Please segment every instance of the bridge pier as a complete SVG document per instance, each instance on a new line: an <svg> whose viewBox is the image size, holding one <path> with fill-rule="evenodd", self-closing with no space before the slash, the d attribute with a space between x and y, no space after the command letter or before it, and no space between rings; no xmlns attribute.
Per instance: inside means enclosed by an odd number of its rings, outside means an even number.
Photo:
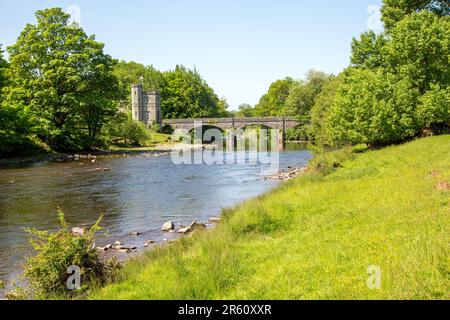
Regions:
<svg viewBox="0 0 450 320"><path fill-rule="evenodd" d="M283 130L278 129L276 130L277 136L278 148L280 151L284 150L284 149L286 145L286 138L285 131Z"/></svg>
<svg viewBox="0 0 450 320"><path fill-rule="evenodd" d="M235 147L236 134L234 131L230 130L229 129L226 133L226 141L227 149L230 151L234 151Z"/></svg>

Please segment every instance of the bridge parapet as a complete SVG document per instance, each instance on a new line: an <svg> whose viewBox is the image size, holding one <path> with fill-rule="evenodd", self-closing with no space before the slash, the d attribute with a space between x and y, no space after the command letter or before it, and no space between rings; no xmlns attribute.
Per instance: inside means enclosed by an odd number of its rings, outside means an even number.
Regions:
<svg viewBox="0 0 450 320"><path fill-rule="evenodd" d="M250 117L248 118L208 118L186 119L166 119L162 121L162 126L171 126L175 129L184 129L191 130L199 126L213 126L223 130L227 130L232 129L237 130L254 125L260 125L279 130L283 130L304 124L293 117Z"/></svg>

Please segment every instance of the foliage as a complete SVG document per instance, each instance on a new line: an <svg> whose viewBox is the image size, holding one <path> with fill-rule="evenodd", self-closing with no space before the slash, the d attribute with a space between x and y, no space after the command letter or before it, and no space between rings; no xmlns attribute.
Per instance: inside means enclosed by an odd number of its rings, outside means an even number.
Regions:
<svg viewBox="0 0 450 320"><path fill-rule="evenodd" d="M381 71L374 71L362 69L351 69L347 71L345 81L340 87L335 101L328 117L329 133L333 142L337 144L352 144L365 143L369 145L376 145L399 141L414 136L418 129L415 112L415 104L418 94L406 79L398 81L393 75L385 74Z"/></svg>
<svg viewBox="0 0 450 320"><path fill-rule="evenodd" d="M0 43L0 104L2 100L2 92L7 83L7 75L8 63L3 57L3 53L2 46Z"/></svg>
<svg viewBox="0 0 450 320"><path fill-rule="evenodd" d="M164 78L163 74L152 66L145 66L142 64L134 62L129 62L121 61L114 66L114 74L117 78L119 83L119 87L121 99L128 101L130 100L130 89L131 85L136 84L142 84L144 92L152 91L161 90L164 85Z"/></svg>
<svg viewBox="0 0 450 320"><path fill-rule="evenodd" d="M352 51L351 62L352 66L358 67L371 68L377 68L383 66L382 50L387 41L385 34L376 34L372 31L369 31L362 34L359 40L353 38L352 45Z"/></svg>
<svg viewBox="0 0 450 320"><path fill-rule="evenodd" d="M395 74L400 78L407 78L411 82L413 87L419 90L421 95L428 91L433 84L439 84L443 86L450 86L449 60L450 50L450 17L439 17L434 14L426 12L416 13L408 16L398 23L394 29L390 31L390 40L385 46L382 51L386 72Z"/></svg>
<svg viewBox="0 0 450 320"><path fill-rule="evenodd" d="M339 168L327 175L310 173L285 184L267 194L225 211L220 225L210 232L195 234L168 246L156 249L126 263L119 275L119 281L92 294L92 299L146 299L201 300L215 299L304 300L347 300L448 299L448 238L449 220L448 191L437 191L434 186L439 182L450 180L448 156L450 152L450 136L440 136L415 141L399 146L357 154L348 153L337 160ZM382 272L381 290L371 290L367 285L367 268L372 265L380 266Z"/></svg>
<svg viewBox="0 0 450 320"><path fill-rule="evenodd" d="M328 145L331 143L329 135L329 131L330 131L328 118L331 108L335 101L335 99L338 89L342 84L344 80L344 73L342 73L336 77L332 77L330 81L324 86L322 91L317 97L314 105L311 110L311 129L314 142L319 145Z"/></svg>
<svg viewBox="0 0 450 320"><path fill-rule="evenodd" d="M354 66L345 72L343 82L332 99L326 104L331 105L326 113L312 121L318 125L313 129L323 142L334 144L352 144L365 143L371 146L399 142L418 135L425 130L437 129L436 133L441 133L442 129L448 127L448 93L450 82L450 74L448 70L448 58L450 50L450 20L448 16L440 17L426 10L418 13L412 13L396 23L387 37L382 37L373 51L375 38L371 36L372 41L359 42L354 48L353 56ZM325 118L324 125L318 123Z"/></svg>
<svg viewBox="0 0 450 320"><path fill-rule="evenodd" d="M448 0L383 0L382 13L382 20L384 23L385 27L388 32L394 28L398 22L402 20L406 16L418 11L425 10L429 11L437 15L443 16L450 15L450 5Z"/></svg>
<svg viewBox="0 0 450 320"><path fill-rule="evenodd" d="M235 112L235 116L238 117L254 117L255 115L255 109L252 105L248 104L241 104L239 107L237 112Z"/></svg>
<svg viewBox="0 0 450 320"><path fill-rule="evenodd" d="M113 101L116 96L117 88L115 79L112 75L114 60L103 52L104 44L95 41L94 36L88 37L82 29L69 23L69 15L65 13L59 7L36 12L38 23L34 25L28 24L18 38L16 44L8 48L10 56L11 85L8 91L8 103L26 105L32 114L39 122L38 126L43 138L56 149L69 150L90 147L99 133L102 126L115 111Z"/></svg>
<svg viewBox="0 0 450 320"><path fill-rule="evenodd" d="M282 80L278 80L271 84L267 93L261 98L259 102L255 107L255 112L257 116L266 116L266 117L283 115L287 98L288 100L290 90L294 82L295 81L291 78L288 77Z"/></svg>
<svg viewBox="0 0 450 320"><path fill-rule="evenodd" d="M122 141L124 145L145 146L150 139L150 130L143 123L133 120L130 113L126 112L127 113L120 113L110 122L106 128L106 133L109 138L108 140L116 144L120 144Z"/></svg>
<svg viewBox="0 0 450 320"><path fill-rule="evenodd" d="M293 116L305 118L309 120L310 111L314 104L316 98L330 78L330 76L320 71L311 70L307 73L305 81L296 81L290 89L288 97L284 108L286 116Z"/></svg>
<svg viewBox="0 0 450 320"><path fill-rule="evenodd" d="M420 103L417 111L421 124L422 128L429 128L433 126L450 127L450 87L442 88L438 85L434 85L427 93L420 98Z"/></svg>
<svg viewBox="0 0 450 320"><path fill-rule="evenodd" d="M27 229L31 244L37 252L37 255L28 259L25 268L24 275L29 281L34 294L38 297L44 298L61 295L67 295L70 293L67 287L67 282L68 278L67 269L71 266L78 266L81 271L81 275L82 285L81 292L86 291L90 285L96 285L104 283L107 278L107 271L104 265L100 262L95 249L95 234L102 229L100 227L101 217L83 236L76 236L71 233L65 219L64 214L61 210L58 210L58 214L60 226L60 230L53 233L46 231L40 231L33 229Z"/></svg>
<svg viewBox="0 0 450 320"><path fill-rule="evenodd" d="M163 73L165 84L161 90L162 110L164 117L168 119L177 118L199 118L220 117L225 113L227 104L224 100L221 101L211 88L207 84L196 70L190 70L182 66L176 66L175 70Z"/></svg>

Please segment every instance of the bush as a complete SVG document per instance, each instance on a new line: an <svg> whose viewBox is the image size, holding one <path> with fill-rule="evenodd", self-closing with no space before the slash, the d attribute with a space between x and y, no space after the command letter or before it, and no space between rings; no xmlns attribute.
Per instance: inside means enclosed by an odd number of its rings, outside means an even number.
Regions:
<svg viewBox="0 0 450 320"><path fill-rule="evenodd" d="M110 143L121 145L145 146L151 138L150 131L143 123L133 120L130 113L119 113L106 127L104 131L104 138Z"/></svg>
<svg viewBox="0 0 450 320"><path fill-rule="evenodd" d="M71 293L67 287L67 280L70 275L66 272L70 266L79 266L81 273L81 281L82 287L77 293L83 293L92 285L105 283L108 277L108 269L99 259L95 247L94 237L97 232L101 230L99 226L101 218L86 232L80 236L74 236L69 229L62 211L58 209L59 222L61 227L59 231L53 233L31 229L26 230L31 244L37 252L37 255L28 259L25 267L24 276L29 280L31 293L35 296L39 298L57 297L62 295L66 296Z"/></svg>
<svg viewBox="0 0 450 320"><path fill-rule="evenodd" d="M441 89L440 85L434 85L431 90L426 93L420 100L420 104L418 110L418 115L422 122L422 126L425 128L438 127L450 127L450 88Z"/></svg>

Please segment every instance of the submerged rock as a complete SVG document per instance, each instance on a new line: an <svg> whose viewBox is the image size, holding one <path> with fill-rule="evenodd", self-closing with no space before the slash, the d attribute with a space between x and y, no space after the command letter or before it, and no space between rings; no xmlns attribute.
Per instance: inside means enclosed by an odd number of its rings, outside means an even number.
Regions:
<svg viewBox="0 0 450 320"><path fill-rule="evenodd" d="M130 232L129 235L132 236L138 236L142 234L141 232Z"/></svg>

